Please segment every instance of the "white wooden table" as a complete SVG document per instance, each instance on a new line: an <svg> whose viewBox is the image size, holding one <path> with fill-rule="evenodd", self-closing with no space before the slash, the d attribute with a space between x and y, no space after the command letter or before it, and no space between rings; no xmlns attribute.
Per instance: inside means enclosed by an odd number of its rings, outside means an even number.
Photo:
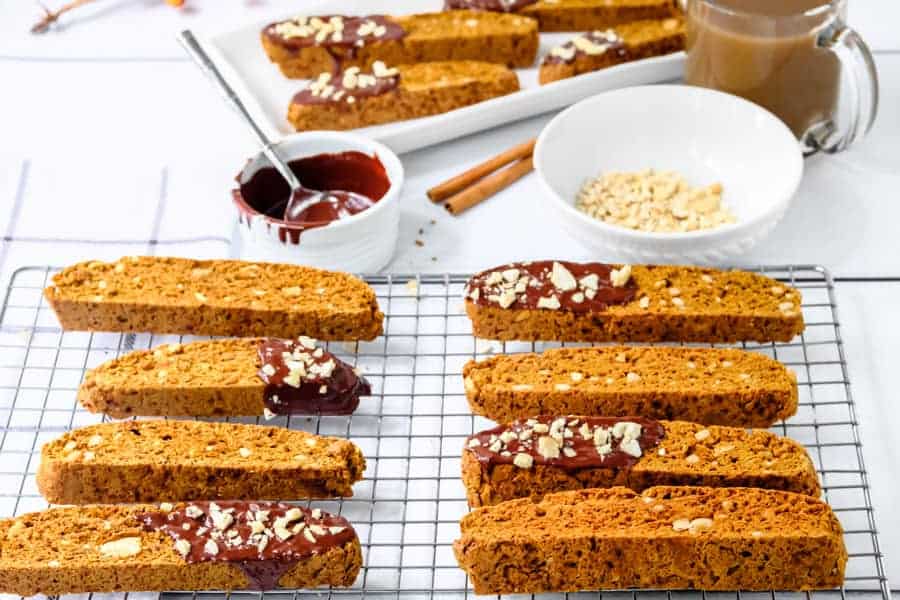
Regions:
<svg viewBox="0 0 900 600"><path fill-rule="evenodd" d="M0 0L0 280L5 282L16 267L33 264L60 264L88 258L114 258L125 253L153 252L204 257L240 256L228 195L232 178L255 145L173 41L175 32L186 27L213 30L305 9L311 2L224 2L189 0L192 10L182 13L157 2L105 1L72 14L68 28L38 37L25 33L38 12L32 2ZM747 264L817 263L827 266L836 277L842 329L888 575L894 588L900 588L900 512L895 509L894 488L900 477L900 447L893 444L900 421L900 410L893 396L900 353L900 149L900 4L894 0L852 0L850 20L874 48L882 84L882 108L875 130L862 144L843 155L808 159L802 188L788 216L768 241L743 258ZM403 156L408 178L402 201L402 230L396 257L387 270L407 272L465 272L510 260L551 256L570 259L596 258L543 219L541 192L533 178L526 178L487 203L456 219L424 199L424 189L470 165L538 133L550 114Z"/></svg>

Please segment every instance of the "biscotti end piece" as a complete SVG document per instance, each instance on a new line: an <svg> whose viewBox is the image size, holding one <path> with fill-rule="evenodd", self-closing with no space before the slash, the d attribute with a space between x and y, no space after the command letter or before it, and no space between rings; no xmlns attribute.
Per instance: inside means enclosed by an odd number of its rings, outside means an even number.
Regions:
<svg viewBox="0 0 900 600"><path fill-rule="evenodd" d="M326 72L294 97L288 111L288 119L298 131L317 129L333 129L344 130L439 114L518 91L519 83L516 74L505 66L477 61L450 61L391 66L377 62L370 73L364 73L352 68L337 75Z"/></svg>
<svg viewBox="0 0 900 600"><path fill-rule="evenodd" d="M685 46L685 26L683 18L673 17L662 20L641 21L620 25L610 29L587 32L560 46L553 48L542 60L539 72L539 83L545 84L627 62L664 55L683 50Z"/></svg>
<svg viewBox="0 0 900 600"><path fill-rule="evenodd" d="M383 313L379 309L374 291L362 281L348 274L294 265L226 260L198 260L169 257L131 256L115 262L89 261L71 266L54 275L52 283L43 293L64 330L140 332L251 337L255 336L296 337L303 335L324 340L372 340L382 332Z"/></svg>
<svg viewBox="0 0 900 600"><path fill-rule="evenodd" d="M346 497L353 496L352 485L361 479L365 468L365 459L358 447L346 439L313 435L302 431L246 424L167 420L163 421L130 421L98 424L74 430L44 445L36 478L39 491L52 504L71 504L253 498L266 499L292 499Z"/></svg>
<svg viewBox="0 0 900 600"><path fill-rule="evenodd" d="M87 372L78 392L79 402L91 412L104 413L116 418L139 416L234 416L257 415L273 418L280 415L351 415L359 404L360 397L372 394L369 382L352 367L326 350L313 339L302 337L297 340L285 340L274 338L233 338L165 345L147 350L138 350L106 362ZM286 352L292 362L285 361Z"/></svg>
<svg viewBox="0 0 900 600"><path fill-rule="evenodd" d="M742 428L709 426L677 421L663 421L634 417L612 417L542 416L517 421L475 434L466 439L462 455L462 475L470 507L483 506L520 498L538 500L550 493L590 488L627 487L638 492L657 485L691 485L715 487L755 487L788 491L818 496L820 489L815 468L804 448L795 442L763 430L748 431Z"/></svg>
<svg viewBox="0 0 900 600"><path fill-rule="evenodd" d="M261 33L262 45L271 61L289 78L317 77L320 73L339 71L352 67L370 70L377 60L391 65L441 61L476 60L520 68L531 66L534 62L539 43L537 23L534 19L517 15L462 10L397 16L377 15L359 16L302 16L270 24Z"/></svg>
<svg viewBox="0 0 900 600"><path fill-rule="evenodd" d="M346 587L353 585L361 567L361 549L356 533L346 519L320 511L278 503L249 502L209 503L54 508L0 521L0 592L25 596L118 591L224 590L291 588L311 588L328 585ZM176 531L157 526L171 515L190 528ZM223 540L235 537L227 532L237 530L241 543L226 545ZM251 521L258 520L270 529L259 534ZM316 531L305 537L303 530L293 531L301 524Z"/></svg>
<svg viewBox="0 0 900 600"><path fill-rule="evenodd" d="M766 428L797 413L798 401L796 375L781 363L762 354L729 348L642 347L607 346L603 347L550 349L541 354L517 354L496 356L480 361L470 361L463 367L464 387L472 411L500 423L542 414L575 414L595 416L618 416L640 415L657 419L678 420L717 425Z"/></svg>
<svg viewBox="0 0 900 600"><path fill-rule="evenodd" d="M831 589L842 585L847 557L839 521L826 503L803 494L750 488L653 487L639 495L624 488L597 489L551 494L538 504L528 499L514 500L472 511L461 520L461 538L454 543L455 556L473 583L476 594L531 593L631 588L769 591Z"/></svg>
<svg viewBox="0 0 900 600"><path fill-rule="evenodd" d="M481 338L501 340L540 340L614 342L756 342L789 341L804 330L800 291L760 274L687 266L615 265L544 260L503 265L475 275L466 285L466 310L472 322L474 335Z"/></svg>
<svg viewBox="0 0 900 600"><path fill-rule="evenodd" d="M674 0L445 0L445 8L452 9L474 8L489 10L509 12L538 19L540 31L546 32L603 29L636 20L661 19L680 14Z"/></svg>

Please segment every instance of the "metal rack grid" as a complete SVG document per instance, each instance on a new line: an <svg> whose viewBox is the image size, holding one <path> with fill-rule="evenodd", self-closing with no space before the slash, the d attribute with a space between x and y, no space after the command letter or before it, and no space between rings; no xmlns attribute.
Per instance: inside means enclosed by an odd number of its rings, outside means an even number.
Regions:
<svg viewBox="0 0 900 600"><path fill-rule="evenodd" d="M457 567L452 551L460 517L468 511L459 475L462 438L493 424L468 412L460 372L465 362L496 352L538 351L561 344L487 342L473 338L461 302L465 275L387 275L368 278L386 315L384 337L354 345L331 343L329 350L363 370L374 391L351 417L279 417L268 423L349 438L362 448L368 462L364 480L356 485L353 499L316 502L317 507L344 515L355 525L362 543L365 567L351 589L266 592L265 596L295 600L317 598L465 599L472 595L464 572ZM28 267L13 274L0 317L0 518L46 508L33 480L42 444L67 430L103 420L79 407L74 396L86 370L132 349L194 339L180 336L63 332L40 294L54 271L51 267ZM772 429L805 444L820 474L824 495L842 521L850 557L844 589L803 594L808 600L858 598L891 600L883 567L841 339L832 282L824 268L812 266L761 267L759 271L802 289L807 330L800 338L786 344L743 344L745 348L776 358L797 371L800 396L799 414ZM601 593L611 599L652 600L735 596L722 593L629 591ZM738 600L786 599L801 594L737 592ZM216 592L169 593L164 596L210 600L224 596ZM542 598L601 597L599 593L543 594ZM230 596L261 599L259 592L232 592ZM255 417L232 421L259 422Z"/></svg>

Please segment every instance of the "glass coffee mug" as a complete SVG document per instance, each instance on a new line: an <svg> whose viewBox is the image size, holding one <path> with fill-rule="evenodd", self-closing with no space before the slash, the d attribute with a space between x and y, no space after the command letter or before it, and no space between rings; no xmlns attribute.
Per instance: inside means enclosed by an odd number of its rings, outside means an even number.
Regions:
<svg viewBox="0 0 900 600"><path fill-rule="evenodd" d="M712 88L743 97L766 108L784 121L795 134L807 153L842 151L868 132L876 117L878 101L878 80L871 53L861 38L845 24L847 0L686 0L688 34L685 79L689 84Z"/></svg>

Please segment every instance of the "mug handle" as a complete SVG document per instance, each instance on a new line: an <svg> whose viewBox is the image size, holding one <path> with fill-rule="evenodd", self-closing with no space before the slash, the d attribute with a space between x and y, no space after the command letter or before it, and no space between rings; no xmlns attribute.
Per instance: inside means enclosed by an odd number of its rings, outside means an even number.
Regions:
<svg viewBox="0 0 900 600"><path fill-rule="evenodd" d="M834 24L824 30L817 38L817 45L834 53L840 61L845 71L851 73L849 98L850 106L850 122L842 133L832 120L819 125L810 130L803 141L813 152L822 151L828 153L836 153L844 150L869 132L876 118L879 102L879 85L876 67L870 49L859 35L840 20L836 20Z"/></svg>

